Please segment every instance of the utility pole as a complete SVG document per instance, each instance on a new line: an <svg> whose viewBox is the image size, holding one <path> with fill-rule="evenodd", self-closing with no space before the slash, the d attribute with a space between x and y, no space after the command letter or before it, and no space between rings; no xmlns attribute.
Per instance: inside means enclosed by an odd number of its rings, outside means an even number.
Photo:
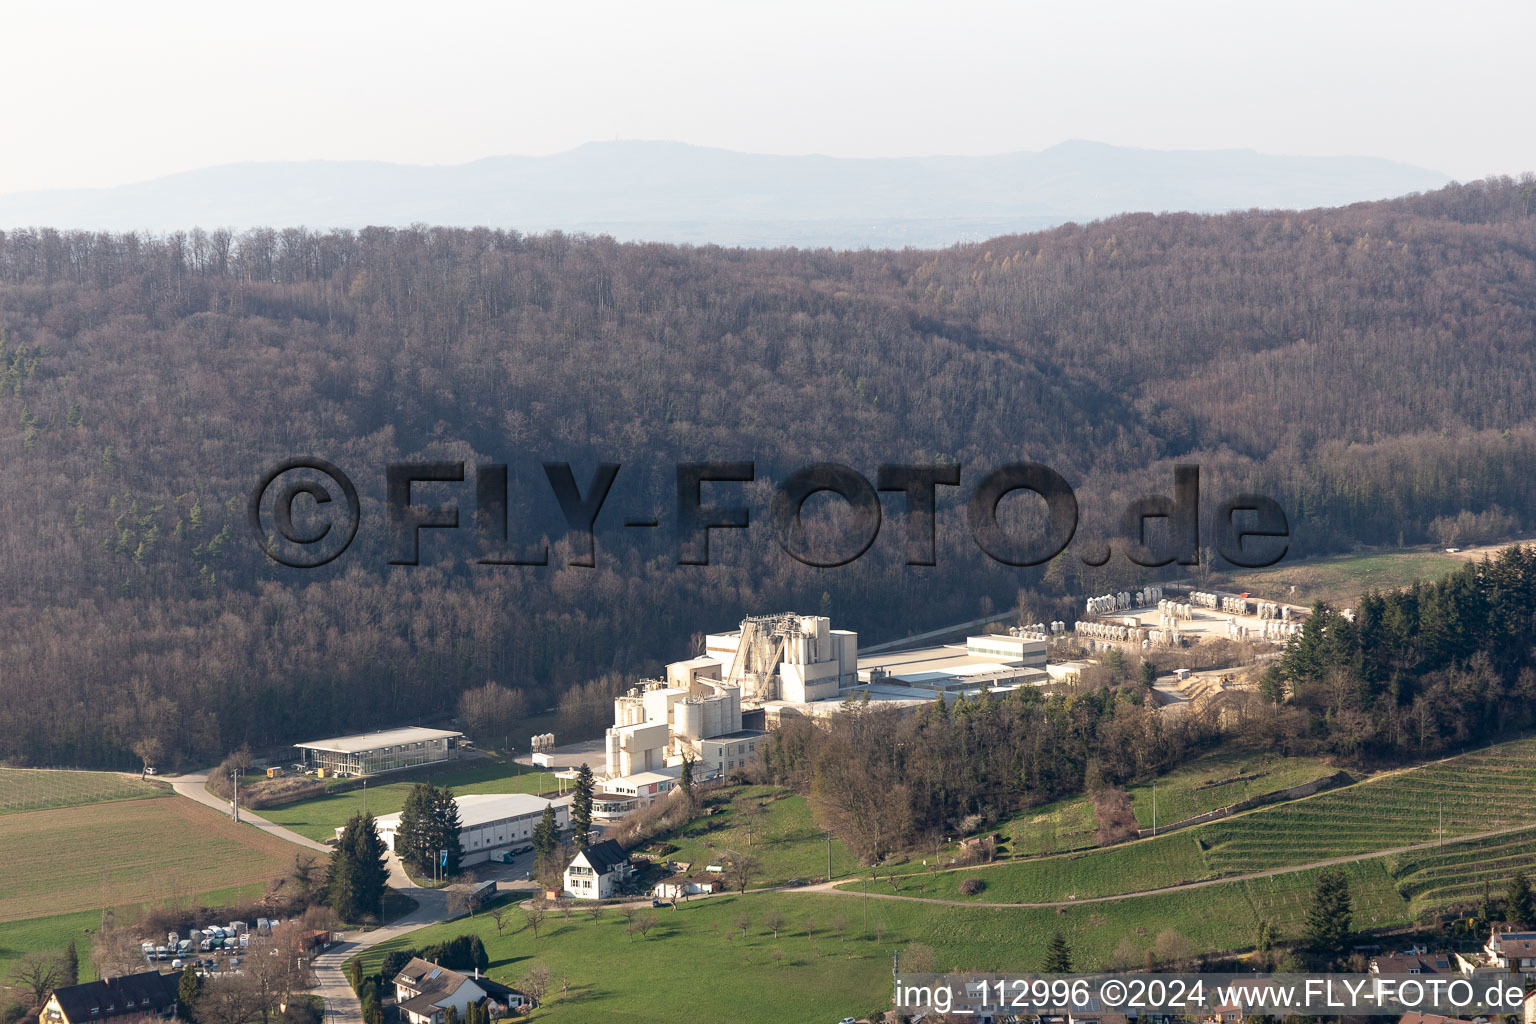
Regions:
<svg viewBox="0 0 1536 1024"><path fill-rule="evenodd" d="M1157 802L1155 779L1152 783L1153 811L1152 834L1155 838L1157 825Z"/></svg>
<svg viewBox="0 0 1536 1024"><path fill-rule="evenodd" d="M829 832L826 837L827 849L827 879L830 883L832 879L831 860L830 858L831 850L830 848L831 836Z"/></svg>
<svg viewBox="0 0 1536 1024"><path fill-rule="evenodd" d="M237 823L240 822L238 800L238 781L239 773L237 768L231 772L233 784L232 807L232 820Z"/></svg>
<svg viewBox="0 0 1536 1024"><path fill-rule="evenodd" d="M367 813L366 784L366 775L362 780L363 802L363 814L366 819Z"/></svg>

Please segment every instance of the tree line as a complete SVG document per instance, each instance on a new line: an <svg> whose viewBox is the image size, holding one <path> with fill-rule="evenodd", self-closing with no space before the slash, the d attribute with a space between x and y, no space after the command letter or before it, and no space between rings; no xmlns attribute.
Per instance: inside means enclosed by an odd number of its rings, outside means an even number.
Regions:
<svg viewBox="0 0 1536 1024"><path fill-rule="evenodd" d="M1513 545L1434 582L1420 583L1397 592L1364 594L1353 611L1318 604L1264 681L1261 693L1290 718L1280 741L1292 748L1310 747L1354 758L1422 756L1515 735L1536 726L1536 648L1531 639L1536 616L1536 549Z"/></svg>
<svg viewBox="0 0 1536 1024"><path fill-rule="evenodd" d="M1002 820L1022 809L1087 789L1101 790L1166 770L1221 738L1215 723L1193 713L1174 720L1158 713L1135 685L1046 695L1026 686L996 697L988 692L947 705L939 698L911 715L854 702L845 713L816 721L792 719L771 734L758 769L764 781L787 786L807 796L819 820L866 863L876 863L892 852L942 844L945 838L970 833L983 823Z"/></svg>

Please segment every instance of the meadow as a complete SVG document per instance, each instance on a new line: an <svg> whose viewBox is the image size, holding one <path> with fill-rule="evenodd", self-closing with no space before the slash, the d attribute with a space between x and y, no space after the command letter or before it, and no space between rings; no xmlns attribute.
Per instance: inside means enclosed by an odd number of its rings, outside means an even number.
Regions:
<svg viewBox="0 0 1536 1024"><path fill-rule="evenodd" d="M796 880L826 877L828 861L827 833L816 825L806 799L777 787L745 786L712 791L708 798L716 813L696 818L678 832L640 848L642 853L690 864L692 873L701 873L708 864L724 864L738 854L750 854L759 864L750 884L754 887L780 885ZM860 871L857 859L840 841L833 839L830 846L832 877L843 877ZM750 803L762 807L761 817L752 822L742 810Z"/></svg>
<svg viewBox="0 0 1536 1024"><path fill-rule="evenodd" d="M1415 549L1302 561L1260 570L1232 573L1218 578L1213 584L1224 589L1257 594L1269 599L1305 606L1321 600L1337 607L1353 607L1361 594L1368 590L1388 591L1404 588L1416 582L1441 578L1462 567L1466 558L1431 549Z"/></svg>
<svg viewBox="0 0 1536 1024"><path fill-rule="evenodd" d="M879 880L851 882L840 887L852 891L899 894L929 899L968 900L983 903L1042 903L1145 891L1213 877L1191 832L1183 831L1151 839L1092 852L1069 854L930 872L880 874ZM960 885L968 879L979 880L985 888L971 896L961 895Z"/></svg>
<svg viewBox="0 0 1536 1024"><path fill-rule="evenodd" d="M136 776L105 772L65 771L0 768L0 814L84 805L111 801L152 798L170 795L169 785L156 781L142 781Z"/></svg>
<svg viewBox="0 0 1536 1024"><path fill-rule="evenodd" d="M567 919L552 913L534 938L518 909L509 910L502 936L488 915L430 928L373 949L362 956L365 970L376 970L386 951L473 932L482 936L491 959L490 976L513 985L537 962L552 970L554 988L531 1020L559 1024L598 1019L634 1024L659 1020L743 1024L838 1018L888 1006L891 952L919 942L933 949L938 969L1038 970L1053 932L1066 936L1080 970L1106 966L1118 960L1141 965L1161 933L1171 930L1195 949L1234 950L1252 947L1262 918L1283 937L1299 937L1316 875L1310 871L1262 883L1224 883L1197 890L1051 910L952 906L843 895L767 892L707 897L656 912L657 926L645 937L630 934L625 919L610 908L598 922L578 908ZM1361 927L1390 927L1408 924L1408 908L1380 865L1352 865L1348 870ZM774 912L786 919L776 938L770 925Z"/></svg>
<svg viewBox="0 0 1536 1024"><path fill-rule="evenodd" d="M7 815L0 831L0 863L6 864L6 884L0 887L0 922L49 916L105 907L180 899L189 900L213 890L258 883L286 875L297 851L293 846L254 827L236 824L220 813L187 799L112 802Z"/></svg>

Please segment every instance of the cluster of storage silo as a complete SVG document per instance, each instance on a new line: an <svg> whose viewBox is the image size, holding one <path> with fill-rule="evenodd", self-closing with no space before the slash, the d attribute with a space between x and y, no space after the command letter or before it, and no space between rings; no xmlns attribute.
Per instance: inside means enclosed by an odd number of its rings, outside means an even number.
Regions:
<svg viewBox="0 0 1536 1024"><path fill-rule="evenodd" d="M1300 631L1300 623L1270 619L1251 627L1234 620L1228 620L1226 626L1226 635L1231 638L1240 639L1261 639L1282 642L1295 635Z"/></svg>
<svg viewBox="0 0 1536 1024"><path fill-rule="evenodd" d="M536 734L531 737L531 750L535 752L553 750L555 746L555 737L553 733L546 733L544 734Z"/></svg>
<svg viewBox="0 0 1536 1024"><path fill-rule="evenodd" d="M1051 636L1065 632L1065 622L1058 620L1047 623L1043 622L1017 627L1010 627L1009 635L1018 638L1033 640L1049 640Z"/></svg>
<svg viewBox="0 0 1536 1024"><path fill-rule="evenodd" d="M1288 623L1291 619L1291 610L1289 606L1267 601L1256 601L1256 614L1260 619L1269 620L1277 620Z"/></svg>
<svg viewBox="0 0 1536 1024"><path fill-rule="evenodd" d="M1129 625L1106 622L1078 621L1074 623L1074 630L1078 635L1086 638L1139 643L1144 637L1144 631L1137 628L1134 623L1134 619L1125 619Z"/></svg>
<svg viewBox="0 0 1536 1024"><path fill-rule="evenodd" d="M1119 640L1123 642L1137 639L1134 626L1115 625L1111 622L1083 622L1072 623L1072 629L1077 632L1078 636L1089 637L1096 640Z"/></svg>
<svg viewBox="0 0 1536 1024"><path fill-rule="evenodd" d="M1193 618L1192 606L1188 603L1182 603L1169 600L1158 600L1157 605L1157 610L1159 614L1159 626L1172 626L1176 620L1188 620Z"/></svg>
<svg viewBox="0 0 1536 1024"><path fill-rule="evenodd" d="M1190 603L1198 606L1213 609L1221 607L1222 596L1214 593L1193 591L1190 595Z"/></svg>
<svg viewBox="0 0 1536 1024"><path fill-rule="evenodd" d="M1125 592L1117 594L1109 594L1088 598L1085 603L1085 614L1090 616L1111 613L1117 610L1123 610L1130 607L1131 595Z"/></svg>
<svg viewBox="0 0 1536 1024"><path fill-rule="evenodd" d="M1148 586L1134 595L1136 607L1147 607L1163 599L1163 589L1159 586Z"/></svg>
<svg viewBox="0 0 1536 1024"><path fill-rule="evenodd" d="M1184 635L1178 628L1155 628L1142 631L1145 635L1143 646L1149 647L1154 646L1179 647L1183 646L1185 641Z"/></svg>

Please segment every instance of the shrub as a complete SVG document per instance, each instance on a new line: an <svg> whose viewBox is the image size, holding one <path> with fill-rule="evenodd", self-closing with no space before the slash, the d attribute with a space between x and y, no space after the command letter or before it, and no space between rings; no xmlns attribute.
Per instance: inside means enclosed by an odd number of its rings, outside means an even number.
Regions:
<svg viewBox="0 0 1536 1024"><path fill-rule="evenodd" d="M968 896L975 896L982 892L987 885L983 879L976 877L971 877L963 880L959 886L959 891L961 895Z"/></svg>

